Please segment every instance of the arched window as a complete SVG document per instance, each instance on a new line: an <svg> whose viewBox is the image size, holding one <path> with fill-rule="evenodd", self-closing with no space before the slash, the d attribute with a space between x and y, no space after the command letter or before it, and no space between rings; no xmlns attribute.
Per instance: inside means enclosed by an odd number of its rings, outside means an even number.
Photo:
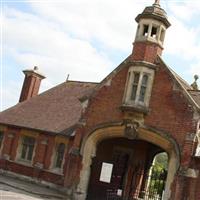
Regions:
<svg viewBox="0 0 200 200"><path fill-rule="evenodd" d="M57 147L56 151L55 164L55 168L61 168L62 167L63 159L65 151L65 144L64 143L60 143Z"/></svg>

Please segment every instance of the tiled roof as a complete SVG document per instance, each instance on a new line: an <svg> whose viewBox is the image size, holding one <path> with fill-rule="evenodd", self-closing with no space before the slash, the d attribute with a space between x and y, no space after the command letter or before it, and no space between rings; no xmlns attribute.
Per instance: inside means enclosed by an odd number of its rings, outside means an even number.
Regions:
<svg viewBox="0 0 200 200"><path fill-rule="evenodd" d="M78 82L74 81L69 81L61 84L29 100L20 103L0 113L0 124L15 125L13 126L21 127L49 132L56 133L67 133L67 130L74 126L79 120L81 113L81 104L79 100L82 96L90 94L97 83Z"/></svg>

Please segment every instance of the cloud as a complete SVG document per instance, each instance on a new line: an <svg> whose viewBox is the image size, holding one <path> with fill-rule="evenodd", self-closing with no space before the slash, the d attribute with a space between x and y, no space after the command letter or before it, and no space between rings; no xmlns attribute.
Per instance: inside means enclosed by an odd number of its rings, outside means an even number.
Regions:
<svg viewBox="0 0 200 200"><path fill-rule="evenodd" d="M60 29L56 24L43 20L39 17L31 14L24 13L11 9L7 8L7 15L5 19L6 27L4 30L6 49L5 50L20 66L31 67L34 65L38 65L43 73L54 83L65 80L65 79L69 73L75 79L93 81L100 81L110 70L113 66L112 62L103 51L98 51L89 41L72 37L66 32Z"/></svg>
<svg viewBox="0 0 200 200"><path fill-rule="evenodd" d="M11 60L16 64L13 66L7 64L4 71L12 70L12 76L25 68L31 68L35 65L38 65L41 72L48 77L42 82L41 92L61 82L65 81L67 74L70 74L70 79L90 81L100 81L118 65L122 60L117 59L123 54L128 56L131 52L137 24L134 20L137 14L141 13L145 6L150 4L148 0L126 0L122 1L110 0L82 0L76 1L67 0L63 1L26 1L26 6L30 9L20 9L20 6L16 7L8 3L4 10L3 48L6 59ZM165 2L164 6L168 9L169 18L172 23L172 27L167 31L165 43L165 53L171 57L176 56L185 61L190 63L187 68L189 73L199 73L199 67L200 60L199 56L200 48L199 36L200 32L200 27L190 23L192 19L200 17L200 3L195 1L192 3L171 3ZM4 102L7 101L5 108L17 102L18 98L13 95L12 80L6 79L3 95ZM19 85L22 85L23 80L18 79ZM22 88L18 86L19 91ZM12 91L10 93L4 91Z"/></svg>
<svg viewBox="0 0 200 200"><path fill-rule="evenodd" d="M190 22L188 21L195 19L192 17L200 15L199 14L200 8L200 2L198 0L196 0L191 1L176 1L172 3L169 2L168 6L174 17L182 21L183 21Z"/></svg>
<svg viewBox="0 0 200 200"><path fill-rule="evenodd" d="M21 87L20 83L17 83L13 81L7 81L5 85L4 83L1 93L2 97L1 99L2 101L0 105L1 106L0 109L4 110L5 109L16 104L18 102L19 98L19 92L21 88Z"/></svg>
<svg viewBox="0 0 200 200"><path fill-rule="evenodd" d="M191 74L195 74L199 75L200 78L200 62L199 62L197 63L196 63L190 66L190 72Z"/></svg>
<svg viewBox="0 0 200 200"><path fill-rule="evenodd" d="M108 48L112 48L125 51L127 52L127 45L129 45L133 42L134 38L134 32L136 24L134 21L134 17L140 12L141 12L144 6L140 3L136 3L132 0L119 1L113 0L106 1L104 0L89 0L75 1L65 0L67 1L57 3L53 2L45 3L36 3L31 1L31 5L34 11L38 14L44 19L55 22L55 23L74 36L78 38L89 40L96 40L104 46Z"/></svg>
<svg viewBox="0 0 200 200"><path fill-rule="evenodd" d="M199 57L200 47L200 43L197 42L199 41L198 39L200 32L200 31L198 28L192 27L187 27L182 21L175 19L177 18L172 17L171 19L173 26L167 32L165 44L166 53L173 55L180 55L182 59L190 60L193 59L198 59Z"/></svg>
<svg viewBox="0 0 200 200"><path fill-rule="evenodd" d="M182 63L181 71L182 75L187 74L186 79L191 81L191 75L198 74L200 75L200 58L199 54L200 50L200 39L199 41L200 28L198 19L200 18L200 1L194 1L190 2L190 1L177 2L171 3L171 5L169 1L168 7L169 11L169 19L172 25L167 31L165 43L165 51L166 55L169 55L172 59L174 56L174 63L178 63L177 59L181 61L178 62Z"/></svg>

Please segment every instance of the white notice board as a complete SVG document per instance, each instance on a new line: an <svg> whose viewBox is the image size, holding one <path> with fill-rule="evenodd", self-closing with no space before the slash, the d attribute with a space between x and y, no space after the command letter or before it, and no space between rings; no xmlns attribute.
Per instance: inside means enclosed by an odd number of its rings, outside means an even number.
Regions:
<svg viewBox="0 0 200 200"><path fill-rule="evenodd" d="M107 163L103 162L102 165L100 177L100 181L108 183L112 182L111 181L112 172L113 168L113 164L109 163Z"/></svg>

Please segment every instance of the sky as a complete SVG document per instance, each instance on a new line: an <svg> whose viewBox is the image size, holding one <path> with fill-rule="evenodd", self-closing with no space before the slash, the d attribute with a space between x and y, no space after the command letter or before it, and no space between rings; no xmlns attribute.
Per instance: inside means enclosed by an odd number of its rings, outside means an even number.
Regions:
<svg viewBox="0 0 200 200"><path fill-rule="evenodd" d="M33 69L34 66L38 66L40 72L46 76L41 85L40 93L56 85L65 81L68 75L70 80L90 81L99 82L115 68L131 53L137 25L135 18L145 7L153 4L154 0L48 0L1 0L1 14L0 18L1 30L1 59L0 82L0 111L4 110L18 103L19 98L24 78L23 69ZM195 73L200 76L200 41L199 37L200 33L200 0L161 0L161 6L168 13L168 18L172 25L167 31L164 43L163 59L171 68L189 83L193 82Z"/></svg>

